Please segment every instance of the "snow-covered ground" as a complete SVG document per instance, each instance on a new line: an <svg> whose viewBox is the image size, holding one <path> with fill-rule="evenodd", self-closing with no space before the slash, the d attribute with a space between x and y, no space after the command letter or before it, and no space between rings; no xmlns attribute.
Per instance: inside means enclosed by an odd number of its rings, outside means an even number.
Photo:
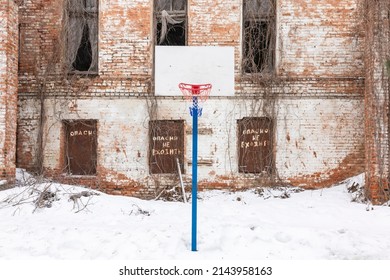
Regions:
<svg viewBox="0 0 390 280"><path fill-rule="evenodd" d="M362 177L357 177L332 188L312 191L293 192L285 189L265 189L261 195L252 191L233 193L214 191L200 193L198 205L198 252L191 252L190 247L191 225L191 205L180 202L147 201L129 197L111 196L103 193L81 198L77 205L70 199L71 195L90 190L79 187L48 183L33 186L42 190L46 187L56 194L50 207L36 208L33 202L39 194L31 192L32 187L24 186L0 192L0 259L92 259L274 259L278 260L327 259L390 259L390 206L370 206L366 204L351 202L351 195L347 190L347 185L354 181L358 182ZM289 198L282 198L287 191Z"/></svg>

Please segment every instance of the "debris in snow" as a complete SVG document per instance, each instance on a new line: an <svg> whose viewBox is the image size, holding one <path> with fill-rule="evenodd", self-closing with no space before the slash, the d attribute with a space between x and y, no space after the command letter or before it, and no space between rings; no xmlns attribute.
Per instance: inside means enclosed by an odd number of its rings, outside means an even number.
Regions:
<svg viewBox="0 0 390 280"><path fill-rule="evenodd" d="M54 192L50 190L50 186L49 184L43 191L37 190L39 189L35 189L33 190L39 193L38 198L34 201L35 207L34 211L33 212L38 208L51 208L54 201L59 200L59 199L57 196L57 190Z"/></svg>
<svg viewBox="0 0 390 280"><path fill-rule="evenodd" d="M82 197L88 197L94 195L99 195L99 194L94 192L88 191L82 191L82 192L70 195L69 198L70 201L71 199L74 203Z"/></svg>
<svg viewBox="0 0 390 280"><path fill-rule="evenodd" d="M87 207L90 200L90 197L94 195L100 195L100 194L95 192L89 191L82 191L82 192L71 194L68 201L73 201L73 208L74 210L77 205L77 209L76 213L77 213L83 210ZM84 202L80 199L83 197L89 197L87 203L82 203ZM80 205L81 203L81 207Z"/></svg>
<svg viewBox="0 0 390 280"><path fill-rule="evenodd" d="M137 205L135 204L133 204L132 207L133 208L130 213L130 215L134 215L138 216L139 215L150 216L150 212L142 209Z"/></svg>
<svg viewBox="0 0 390 280"><path fill-rule="evenodd" d="M360 175L350 178L345 181L348 192L349 193L350 193L352 197L351 200L353 202L363 203L367 203L368 201L365 194L364 183L364 174L360 174Z"/></svg>
<svg viewBox="0 0 390 280"><path fill-rule="evenodd" d="M13 193L9 195L4 199L0 203L0 208L9 207L18 207L24 204L29 204L34 206L34 213L37 209L46 208L52 208L53 202L59 200L57 196L58 190L52 190L51 184L36 184L25 187L18 188L19 191Z"/></svg>
<svg viewBox="0 0 390 280"><path fill-rule="evenodd" d="M285 199L290 198L292 193L299 193L304 191L304 189L298 187L284 186L282 187L260 187L255 189L254 192L259 196L265 198L263 199L276 198Z"/></svg>
<svg viewBox="0 0 390 280"><path fill-rule="evenodd" d="M179 186L167 186L163 188L156 197L155 200L172 201L177 201L184 202L184 200L181 187Z"/></svg>
<svg viewBox="0 0 390 280"><path fill-rule="evenodd" d="M85 190L76 192L69 190L72 188L66 188L65 185L57 184L38 176L34 176L22 169L18 169L17 172L15 188L12 189L12 193L2 200L0 202L0 208L12 207L16 207L15 213L21 205L29 205L34 206L33 213L40 209L47 208L51 208L55 202L60 200L64 197L69 197L68 201L73 201L73 206L72 210L77 207L75 214L87 208L91 196L96 195L100 195L99 193ZM81 197L89 197L87 202L82 201Z"/></svg>

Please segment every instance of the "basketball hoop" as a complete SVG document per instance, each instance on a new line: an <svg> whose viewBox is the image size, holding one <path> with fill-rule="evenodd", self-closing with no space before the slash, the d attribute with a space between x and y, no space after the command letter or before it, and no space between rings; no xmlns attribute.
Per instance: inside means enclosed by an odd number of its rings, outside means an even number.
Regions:
<svg viewBox="0 0 390 280"><path fill-rule="evenodd" d="M190 111L191 117L193 113L195 108L196 108L199 116L201 116L202 112L202 108L199 106L199 102L205 102L209 97L212 88L212 84L192 84L180 83L179 86L180 89L183 94L184 98L188 101L192 103L192 107L190 107Z"/></svg>
<svg viewBox="0 0 390 280"><path fill-rule="evenodd" d="M191 84L181 83L178 85L186 100L192 103L192 106L189 107L192 118L192 182L192 220L191 251L197 251L197 178L198 138L198 117L202 115L202 109L199 105L199 102L203 102L207 100L210 94L212 86L211 84Z"/></svg>
<svg viewBox="0 0 390 280"><path fill-rule="evenodd" d="M200 84L196 85L192 84L181 83L180 82L179 87L182 92L184 97L189 101L193 101L193 97L197 97L199 101L203 102L207 100L210 94L212 86L211 84Z"/></svg>

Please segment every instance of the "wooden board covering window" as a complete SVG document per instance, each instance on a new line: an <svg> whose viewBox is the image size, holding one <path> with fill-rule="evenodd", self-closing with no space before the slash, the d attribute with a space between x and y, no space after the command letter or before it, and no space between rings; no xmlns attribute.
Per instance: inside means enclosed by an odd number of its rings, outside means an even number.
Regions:
<svg viewBox="0 0 390 280"><path fill-rule="evenodd" d="M155 121L150 121L149 127L150 131L149 135L150 139L149 141L150 145L149 150L149 163L151 174L174 173L178 173L176 158L178 158L183 172L184 152L184 122L180 120L157 120Z"/></svg>
<svg viewBox="0 0 390 280"><path fill-rule="evenodd" d="M248 118L250 117L238 120L238 140L239 162L239 172L246 173L262 173L264 172L270 174L273 169L273 150L272 145L273 133L273 123L271 119L264 117L256 117Z"/></svg>
<svg viewBox="0 0 390 280"><path fill-rule="evenodd" d="M64 121L65 129L66 139L65 148L65 157L67 172L72 175L96 175L97 151L97 120L76 120L74 121Z"/></svg>

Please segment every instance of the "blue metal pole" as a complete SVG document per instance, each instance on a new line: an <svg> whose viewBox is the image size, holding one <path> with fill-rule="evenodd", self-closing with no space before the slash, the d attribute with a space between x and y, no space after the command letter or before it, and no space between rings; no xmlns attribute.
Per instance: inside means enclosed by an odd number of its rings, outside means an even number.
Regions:
<svg viewBox="0 0 390 280"><path fill-rule="evenodd" d="M192 110L193 126L192 149L192 251L197 251L197 158L198 136L198 102L197 97L193 97L193 106Z"/></svg>

